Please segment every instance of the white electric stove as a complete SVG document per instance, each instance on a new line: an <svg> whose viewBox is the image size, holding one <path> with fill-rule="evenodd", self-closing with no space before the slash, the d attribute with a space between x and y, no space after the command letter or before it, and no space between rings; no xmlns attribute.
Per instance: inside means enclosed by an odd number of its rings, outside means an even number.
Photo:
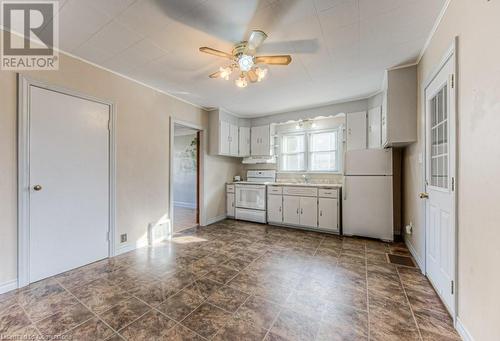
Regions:
<svg viewBox="0 0 500 341"><path fill-rule="evenodd" d="M243 181L235 183L235 218L239 220L243 220L263 223L267 223L266 204L266 183L274 183L276 180L276 170L251 170L247 172L247 181Z"/></svg>

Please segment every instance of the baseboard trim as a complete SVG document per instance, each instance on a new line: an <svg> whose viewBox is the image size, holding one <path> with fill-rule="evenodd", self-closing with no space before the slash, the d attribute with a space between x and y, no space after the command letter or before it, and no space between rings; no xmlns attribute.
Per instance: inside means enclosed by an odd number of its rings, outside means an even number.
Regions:
<svg viewBox="0 0 500 341"><path fill-rule="evenodd" d="M464 341L474 341L474 339L470 333L467 329L463 324L458 316L457 316L456 320L455 327L457 331Z"/></svg>
<svg viewBox="0 0 500 341"><path fill-rule="evenodd" d="M211 218L207 218L206 221L206 225L210 225L223 220L227 218L226 214L218 216Z"/></svg>
<svg viewBox="0 0 500 341"><path fill-rule="evenodd" d="M421 258L420 258L413 245L406 237L405 239L405 243L414 259L416 260L417 264L421 271L421 272L425 274L425 269L424 264Z"/></svg>
<svg viewBox="0 0 500 341"><path fill-rule="evenodd" d="M182 202L174 201L174 207L179 207L192 209L196 209L196 203L184 202Z"/></svg>
<svg viewBox="0 0 500 341"><path fill-rule="evenodd" d="M148 242L146 241L139 241L135 243L125 243L117 247L116 250L115 256L116 256L144 247L148 245Z"/></svg>
<svg viewBox="0 0 500 341"><path fill-rule="evenodd" d="M1 294L14 290L18 288L18 281L17 279L13 279L2 283L0 283L0 294Z"/></svg>

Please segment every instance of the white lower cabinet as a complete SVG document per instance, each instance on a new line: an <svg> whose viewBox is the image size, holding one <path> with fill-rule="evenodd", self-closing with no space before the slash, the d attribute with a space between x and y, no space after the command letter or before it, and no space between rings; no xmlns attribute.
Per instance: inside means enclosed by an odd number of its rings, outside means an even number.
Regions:
<svg viewBox="0 0 500 341"><path fill-rule="evenodd" d="M307 227L311 227L315 228L318 227L318 201L317 197L300 197L300 212L299 225Z"/></svg>
<svg viewBox="0 0 500 341"><path fill-rule="evenodd" d="M233 193L228 193L226 194L227 198L226 202L227 208L226 206L227 216L230 217L235 217L235 194Z"/></svg>
<svg viewBox="0 0 500 341"><path fill-rule="evenodd" d="M270 194L268 195L267 206L268 204L267 213L268 217L267 218L268 222L275 223L280 223L280 225L283 221L283 199L282 195L274 195Z"/></svg>
<svg viewBox="0 0 500 341"><path fill-rule="evenodd" d="M334 232L339 232L339 227L338 202L338 198L318 198L318 228L328 230Z"/></svg>
<svg viewBox="0 0 500 341"><path fill-rule="evenodd" d="M296 196L283 196L283 224L299 225L300 209L300 197Z"/></svg>
<svg viewBox="0 0 500 341"><path fill-rule="evenodd" d="M287 224L296 225L307 227L317 227L317 198L315 197L284 196L283 197L283 223Z"/></svg>

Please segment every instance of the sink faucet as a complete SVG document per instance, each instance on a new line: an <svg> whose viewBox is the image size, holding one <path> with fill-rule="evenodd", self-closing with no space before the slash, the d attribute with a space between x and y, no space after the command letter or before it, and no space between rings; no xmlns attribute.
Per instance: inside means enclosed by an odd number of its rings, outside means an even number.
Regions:
<svg viewBox="0 0 500 341"><path fill-rule="evenodd" d="M305 174L302 175L303 180L306 184L309 183L309 176Z"/></svg>

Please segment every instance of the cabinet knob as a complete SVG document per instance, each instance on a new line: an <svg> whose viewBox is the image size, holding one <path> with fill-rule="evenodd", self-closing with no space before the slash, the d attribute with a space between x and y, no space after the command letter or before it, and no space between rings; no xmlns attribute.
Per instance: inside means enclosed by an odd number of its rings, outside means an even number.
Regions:
<svg viewBox="0 0 500 341"><path fill-rule="evenodd" d="M322 216L322 210L320 210L320 216Z"/></svg>
<svg viewBox="0 0 500 341"><path fill-rule="evenodd" d="M37 186L36 184L33 188L33 190L38 191L42 190L42 186L37 184Z"/></svg>

